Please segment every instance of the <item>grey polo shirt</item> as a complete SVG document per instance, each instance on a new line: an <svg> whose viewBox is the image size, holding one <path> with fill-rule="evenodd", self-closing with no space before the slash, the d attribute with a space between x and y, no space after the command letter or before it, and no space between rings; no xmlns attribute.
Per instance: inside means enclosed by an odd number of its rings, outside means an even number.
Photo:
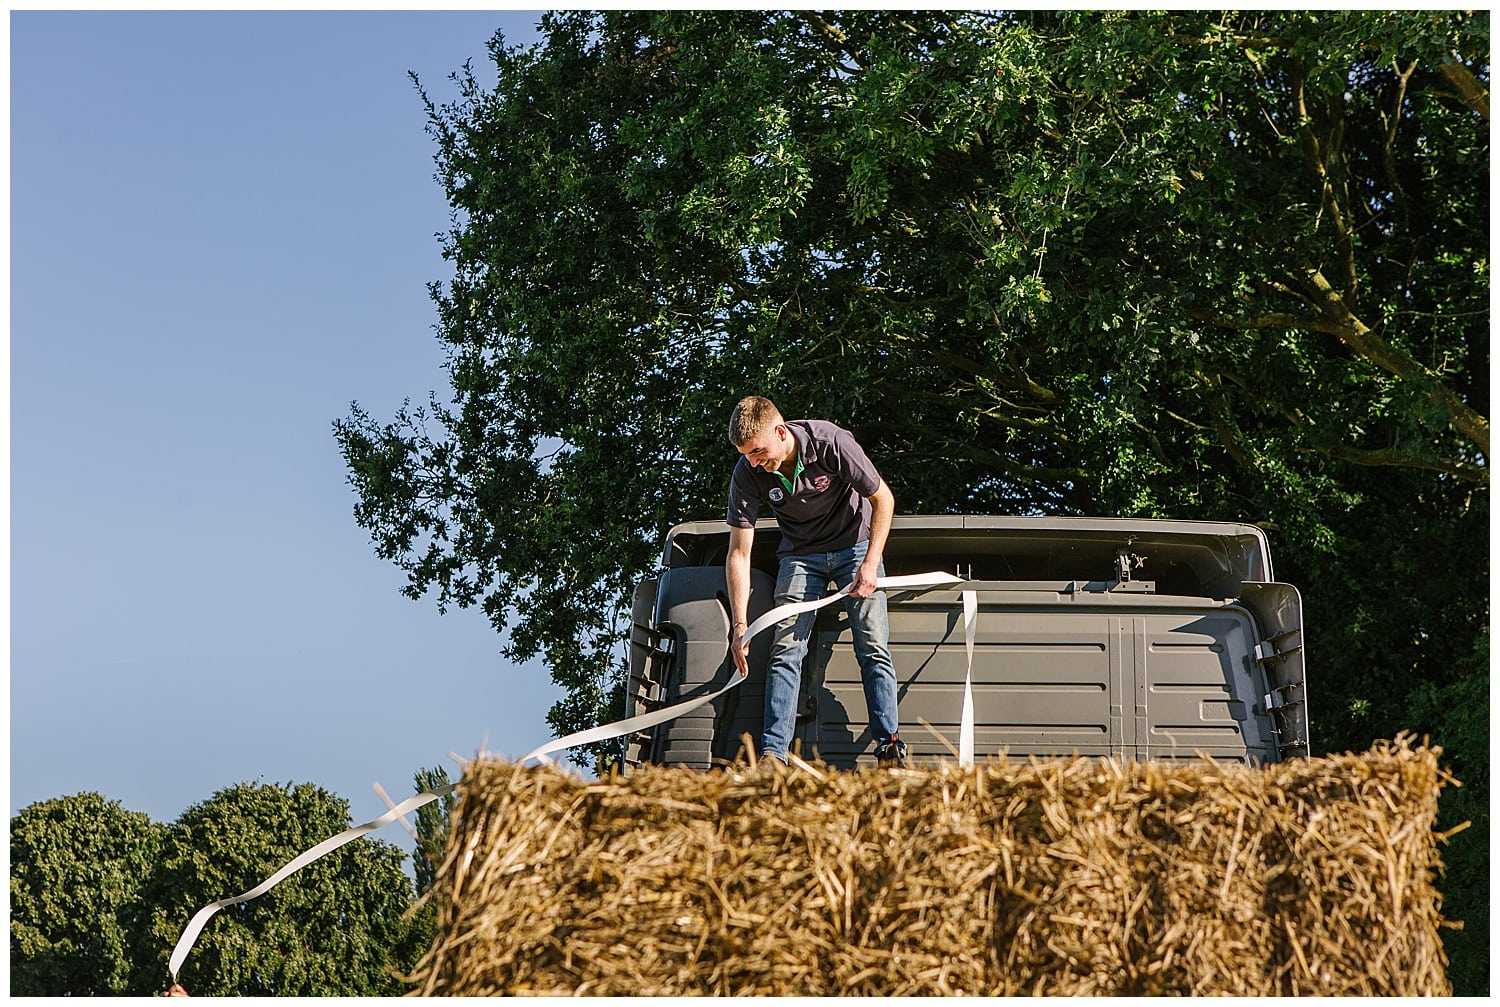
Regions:
<svg viewBox="0 0 1500 1007"><path fill-rule="evenodd" d="M882 481L878 471L850 432L833 423L821 420L793 420L784 422L797 445L792 492L788 492L779 476L793 477L791 472L770 473L753 466L741 455L733 470L725 522L734 527L753 529L762 500L769 504L783 536L777 555L829 552L849 548L869 537L872 509L868 498L877 492Z"/></svg>

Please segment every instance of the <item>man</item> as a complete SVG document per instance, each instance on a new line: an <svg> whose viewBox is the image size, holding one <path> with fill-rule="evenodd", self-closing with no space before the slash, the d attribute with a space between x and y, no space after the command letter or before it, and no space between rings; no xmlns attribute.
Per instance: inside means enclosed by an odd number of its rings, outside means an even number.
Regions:
<svg viewBox="0 0 1500 1007"><path fill-rule="evenodd" d="M741 675L748 675L747 611L754 526L762 500L769 504L781 531L775 604L820 599L831 581L838 589L853 584L844 600L859 661L877 762L883 766L905 766L907 747L899 737L896 676L890 655L887 604L875 581L884 573L882 558L894 510L893 493L850 432L822 419L785 421L769 399L751 395L741 400L731 414L729 437L741 455L732 473L726 520L731 530L726 572L733 625L730 651ZM767 670L762 755L784 762L793 736L802 665L817 612L809 611L782 621L776 628Z"/></svg>

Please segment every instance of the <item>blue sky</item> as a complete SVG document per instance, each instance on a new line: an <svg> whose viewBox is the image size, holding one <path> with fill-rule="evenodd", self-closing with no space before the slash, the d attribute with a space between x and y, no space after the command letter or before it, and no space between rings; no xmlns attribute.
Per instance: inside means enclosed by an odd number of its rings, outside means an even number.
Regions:
<svg viewBox="0 0 1500 1007"><path fill-rule="evenodd" d="M435 234L448 224L420 99L405 74L414 69L439 99L453 94L447 75L468 60L491 81L485 43L497 27L511 44L534 42L535 12L10 13L10 807L91 790L164 822L234 782L314 782L349 800L356 823L384 812L372 780L398 800L412 791L411 774L481 749L518 756L551 737L543 715L560 694L539 665L515 667L498 654L501 641L477 610L438 613L433 603L403 598L401 571L377 558L359 526L330 425L357 400L378 419L447 386L426 283L448 276ZM407 844L396 826L381 837Z"/></svg>

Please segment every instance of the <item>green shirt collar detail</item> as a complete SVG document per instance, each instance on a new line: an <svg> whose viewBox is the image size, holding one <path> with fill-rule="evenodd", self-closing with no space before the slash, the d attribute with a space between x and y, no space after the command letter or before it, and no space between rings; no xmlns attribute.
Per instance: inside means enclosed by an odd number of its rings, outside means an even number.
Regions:
<svg viewBox="0 0 1500 1007"><path fill-rule="evenodd" d="M793 476L789 479L779 470L773 473L783 486L789 496L794 494L795 490L795 483L802 473L804 466L800 450L798 450Z"/></svg>

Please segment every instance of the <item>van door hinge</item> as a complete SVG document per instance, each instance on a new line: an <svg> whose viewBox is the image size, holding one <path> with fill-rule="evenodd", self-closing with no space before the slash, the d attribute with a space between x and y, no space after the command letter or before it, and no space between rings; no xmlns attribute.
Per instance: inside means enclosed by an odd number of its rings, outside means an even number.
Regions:
<svg viewBox="0 0 1500 1007"><path fill-rule="evenodd" d="M1302 705L1303 700L1294 697L1290 691L1301 687L1301 683L1291 683L1275 688L1264 696L1264 709L1269 712Z"/></svg>
<svg viewBox="0 0 1500 1007"><path fill-rule="evenodd" d="M1298 630L1290 630L1276 635L1254 645L1254 652L1256 661L1262 664L1284 658L1301 650L1301 645L1297 644L1282 650L1278 645L1298 633Z"/></svg>

